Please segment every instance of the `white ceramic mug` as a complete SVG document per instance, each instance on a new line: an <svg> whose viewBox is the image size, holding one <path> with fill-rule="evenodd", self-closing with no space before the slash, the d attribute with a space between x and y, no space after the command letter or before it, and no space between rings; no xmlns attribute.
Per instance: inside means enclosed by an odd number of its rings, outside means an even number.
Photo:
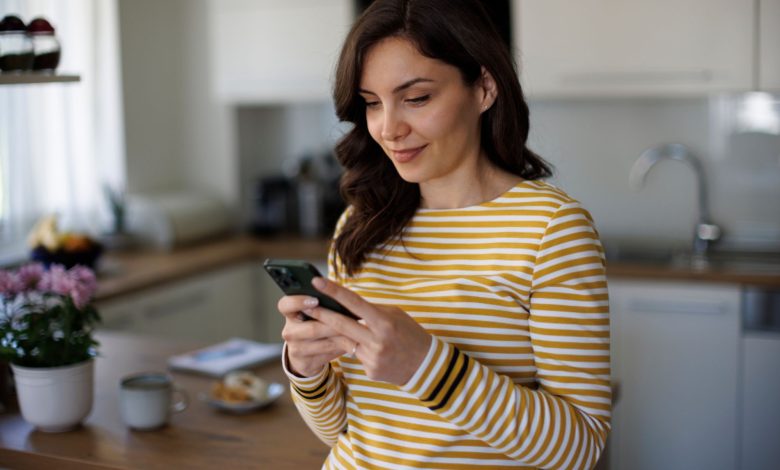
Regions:
<svg viewBox="0 0 780 470"><path fill-rule="evenodd" d="M134 430L150 430L159 428L167 424L171 414L180 412L188 407L188 396L184 391L175 386L170 376L164 373L150 372L145 372L126 376L120 381L120 388L119 405L122 418L125 424Z"/></svg>

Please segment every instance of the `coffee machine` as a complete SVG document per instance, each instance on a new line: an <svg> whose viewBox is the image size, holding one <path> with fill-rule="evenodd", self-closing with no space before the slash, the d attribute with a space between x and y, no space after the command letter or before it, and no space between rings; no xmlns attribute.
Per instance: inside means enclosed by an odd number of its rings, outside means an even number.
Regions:
<svg viewBox="0 0 780 470"><path fill-rule="evenodd" d="M293 176L278 175L267 177L262 177L257 180L254 195L253 216L250 229L252 233L262 236L282 234L292 234L308 238L325 237L331 236L339 217L345 208L345 204L339 193L340 168L331 153L316 158L309 156L300 158Z"/></svg>

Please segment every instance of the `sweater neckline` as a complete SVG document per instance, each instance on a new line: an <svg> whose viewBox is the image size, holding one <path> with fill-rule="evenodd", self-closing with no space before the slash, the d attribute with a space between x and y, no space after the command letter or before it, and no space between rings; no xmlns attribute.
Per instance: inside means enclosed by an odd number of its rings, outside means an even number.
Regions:
<svg viewBox="0 0 780 470"><path fill-rule="evenodd" d="M519 188L528 184L532 180L523 180L518 183L494 198L486 201L468 206L453 208L444 208L440 209L432 208L425 208L419 207L416 213L429 215L433 213L442 213L473 210L489 206L504 198L509 194L515 191Z"/></svg>

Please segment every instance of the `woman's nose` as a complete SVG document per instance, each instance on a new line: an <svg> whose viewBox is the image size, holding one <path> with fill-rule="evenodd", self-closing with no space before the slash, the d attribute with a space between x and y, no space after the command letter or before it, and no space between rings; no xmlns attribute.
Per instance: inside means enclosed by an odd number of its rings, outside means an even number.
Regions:
<svg viewBox="0 0 780 470"><path fill-rule="evenodd" d="M393 141L403 137L409 133L410 127L405 121L398 111L387 107L384 112L382 130L381 136L384 140Z"/></svg>

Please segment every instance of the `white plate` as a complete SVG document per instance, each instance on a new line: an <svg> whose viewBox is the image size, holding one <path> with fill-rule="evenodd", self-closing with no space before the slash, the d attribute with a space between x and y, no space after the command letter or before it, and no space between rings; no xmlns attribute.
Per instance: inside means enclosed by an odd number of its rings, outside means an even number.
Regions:
<svg viewBox="0 0 780 470"><path fill-rule="evenodd" d="M276 383L269 383L267 391L266 398L262 400L256 400L244 402L229 402L217 399L206 393L201 394L201 398L211 406L221 411L236 414L243 414L255 411L266 407L278 399L284 392L285 388L282 384Z"/></svg>

